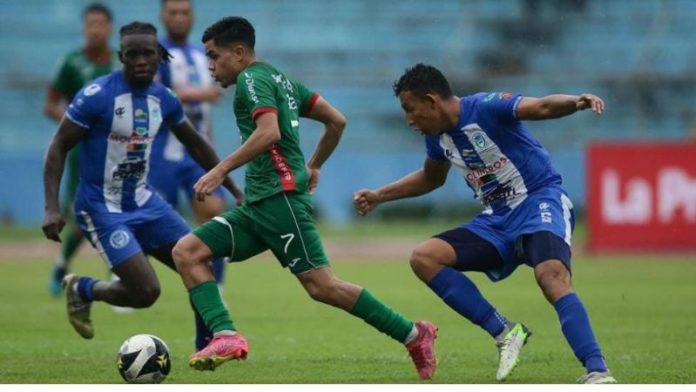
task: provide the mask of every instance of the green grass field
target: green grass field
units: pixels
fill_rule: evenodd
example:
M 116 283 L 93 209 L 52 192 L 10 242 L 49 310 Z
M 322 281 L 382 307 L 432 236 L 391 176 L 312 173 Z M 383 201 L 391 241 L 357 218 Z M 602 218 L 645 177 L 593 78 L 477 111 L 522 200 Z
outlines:
M 129 314 L 117 314 L 101 302 L 92 308 L 97 337 L 90 341 L 82 340 L 67 323 L 63 299 L 51 299 L 46 288 L 50 259 L 0 259 L 0 331 L 0 383 L 122 383 L 116 368 L 116 352 L 125 338 L 138 333 L 156 334 L 170 346 L 174 366 L 166 383 L 419 383 L 404 347 L 343 312 L 311 301 L 296 280 L 267 256 L 229 267 L 224 295 L 238 327 L 251 344 L 248 361 L 226 364 L 214 372 L 201 373 L 187 368 L 186 359 L 193 349 L 193 322 L 185 291 L 176 274 L 158 266 L 163 292 L 156 306 Z M 696 322 L 696 260 L 685 256 L 644 257 L 578 257 L 574 262 L 575 286 L 588 309 L 598 337 L 614 375 L 622 383 L 696 383 L 696 343 L 691 328 Z M 412 319 L 430 319 L 440 327 L 436 348 L 440 363 L 434 383 L 494 383 L 498 355 L 492 340 L 480 329 L 451 311 L 412 274 L 405 260 L 343 259 L 333 262 L 338 276 L 365 286 L 383 300 Z M 471 274 L 487 298 L 511 319 L 524 321 L 535 333 L 521 355 L 522 361 L 507 383 L 572 383 L 584 372 L 562 337 L 556 314 L 535 285 L 531 269 L 522 267 L 509 279 L 493 285 L 480 274 Z M 90 256 L 77 259 L 73 269 L 82 273 L 105 277 L 106 271 L 99 259 Z M 327 234 L 360 243 L 361 235 L 329 230 Z

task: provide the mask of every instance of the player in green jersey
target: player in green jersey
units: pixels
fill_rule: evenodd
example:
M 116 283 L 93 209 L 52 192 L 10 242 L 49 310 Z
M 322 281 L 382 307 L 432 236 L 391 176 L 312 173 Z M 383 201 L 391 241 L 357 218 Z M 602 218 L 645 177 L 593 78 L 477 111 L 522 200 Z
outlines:
M 120 66 L 117 54 L 110 49 L 108 41 L 112 31 L 112 14 L 109 8 L 99 3 L 94 3 L 84 8 L 82 14 L 85 43 L 84 47 L 69 53 L 61 62 L 57 72 L 52 81 L 47 93 L 44 109 L 45 114 L 57 123 L 62 119 L 67 103 L 71 102 L 79 90 L 92 80 L 109 73 Z M 70 152 L 67 159 L 66 190 L 62 203 L 63 212 L 68 219 L 68 226 L 61 247 L 61 253 L 56 259 L 49 279 L 49 289 L 52 295 L 57 296 L 61 291 L 61 281 L 66 274 L 71 260 L 78 249 L 83 239 L 82 233 L 76 224 L 72 212 L 72 206 L 78 184 L 79 172 L 79 147 L 75 147 Z
M 214 258 L 228 256 L 233 261 L 243 261 L 270 248 L 283 267 L 288 267 L 313 299 L 342 309 L 357 317 L 406 346 L 422 379 L 431 379 L 436 367 L 436 360 L 433 349 L 437 328 L 427 321 L 413 322 L 385 305 L 364 288 L 337 278 L 333 273 L 312 216 L 311 194 L 318 186 L 321 167 L 336 147 L 346 124 L 344 116 L 320 96 L 268 64 L 257 62 L 255 52 L 255 30 L 248 21 L 239 17 L 225 17 L 209 27 L 202 36 L 213 77 L 224 87 L 237 84 L 234 111 L 242 139 L 242 145 L 197 182 L 194 187 L 197 197 L 203 199 L 217 188 L 227 173 L 246 164 L 245 204 L 207 222 L 179 241 L 173 251 L 175 262 L 193 303 L 215 336 L 207 346 L 189 357 L 189 365 L 199 370 L 212 370 L 229 359 L 246 359 L 249 344 L 237 331 L 226 308 L 223 304 L 208 262 Z M 311 158 L 306 165 L 299 143 L 299 117 L 306 117 L 324 123 L 325 130 Z

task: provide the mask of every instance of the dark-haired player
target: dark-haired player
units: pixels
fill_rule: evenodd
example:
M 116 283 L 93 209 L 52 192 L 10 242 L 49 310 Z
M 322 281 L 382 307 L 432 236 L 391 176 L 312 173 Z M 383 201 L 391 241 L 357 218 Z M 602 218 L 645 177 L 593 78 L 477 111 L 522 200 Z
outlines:
M 92 80 L 109 73 L 118 68 L 120 64 L 116 53 L 109 48 L 109 40 L 112 30 L 112 14 L 109 8 L 99 3 L 93 3 L 84 8 L 82 15 L 84 40 L 84 47 L 67 54 L 61 62 L 48 90 L 44 108 L 45 114 L 56 122 L 60 122 L 65 112 L 65 103 L 70 103 L 80 89 Z M 83 235 L 76 223 L 72 212 L 79 176 L 79 147 L 75 147 L 69 153 L 67 160 L 66 187 L 62 202 L 62 208 L 66 216 L 68 226 L 61 245 L 61 253 L 55 260 L 49 280 L 49 289 L 52 295 L 57 296 L 61 293 L 61 282 L 69 269 L 69 265 L 83 240 Z
M 400 100 L 408 125 L 424 135 L 427 154 L 423 168 L 376 190 L 359 190 L 354 196 L 354 204 L 360 214 L 367 214 L 383 202 L 426 194 L 443 185 L 452 164 L 458 169 L 486 210 L 468 223 L 437 235 L 415 247 L 410 261 L 413 271 L 451 308 L 486 331 L 495 340 L 499 350 L 500 360 L 496 378 L 503 381 L 518 363 L 519 352 L 532 333 L 521 323 L 508 321 L 482 296 L 475 284 L 459 271 L 484 271 L 492 281 L 503 280 L 522 263 L 533 267 L 536 279 L 544 295 L 557 311 L 563 332 L 574 353 L 588 371 L 579 381 L 585 383 L 615 383 L 606 365 L 583 304 L 571 288 L 570 259 L 570 243 L 574 220 L 573 206 L 561 185 L 561 177 L 552 167 L 546 150 L 534 139 L 522 120 L 542 120 L 563 117 L 587 108 L 600 115 L 604 109 L 604 102 L 595 95 L 552 95 L 541 98 L 525 97 L 508 93 L 481 93 L 461 98 L 453 95 L 448 82 L 441 72 L 432 66 L 418 64 L 406 71 L 394 85 L 394 93 Z
M 174 249 L 174 259 L 194 305 L 215 335 L 210 344 L 190 357 L 189 364 L 198 370 L 211 370 L 229 359 L 244 359 L 248 351 L 247 341 L 239 334 L 222 302 L 209 265 L 211 259 L 227 256 L 233 261 L 243 261 L 270 248 L 283 267 L 287 267 L 313 299 L 344 310 L 357 317 L 406 346 L 422 379 L 431 379 L 436 366 L 433 347 L 437 327 L 426 321 L 414 323 L 385 305 L 364 288 L 337 278 L 331 269 L 312 216 L 311 192 L 317 188 L 321 167 L 337 146 L 346 124 L 344 116 L 320 96 L 271 65 L 256 61 L 254 27 L 241 17 L 226 17 L 207 28 L 202 38 L 213 76 L 225 87 L 236 84 L 234 109 L 243 144 L 195 184 L 197 197 L 205 198 L 219 186 L 228 173 L 246 164 L 245 204 L 207 222 L 179 241 Z M 325 130 L 312 157 L 305 163 L 299 140 L 301 115 L 323 123 Z
M 188 224 L 146 183 L 152 140 L 163 126 L 167 126 L 184 144 L 195 159 L 205 167 L 212 168 L 219 162 L 214 150 L 196 131 L 185 117 L 180 102 L 172 91 L 153 81 L 159 63 L 168 59 L 168 52 L 158 44 L 155 27 L 149 23 L 134 22 L 120 28 L 120 57 L 123 69 L 97 79 L 79 92 L 69 107 L 49 148 L 44 166 L 44 181 L 46 206 L 43 230 L 47 238 L 58 241 L 60 232 L 65 223 L 58 206 L 58 190 L 67 152 L 79 142 L 81 147 L 80 166 L 80 182 L 75 203 L 75 214 L 83 232 L 120 280 L 108 282 L 69 274 L 64 279 L 69 320 L 79 335 L 88 339 L 95 335 L 89 313 L 93 301 L 103 301 L 113 305 L 140 308 L 152 306 L 160 294 L 159 282 L 146 256 L 150 254 L 174 270 L 171 252 L 177 240 L 189 232 Z M 230 179 L 226 178 L 223 185 L 232 192 L 239 191 Z

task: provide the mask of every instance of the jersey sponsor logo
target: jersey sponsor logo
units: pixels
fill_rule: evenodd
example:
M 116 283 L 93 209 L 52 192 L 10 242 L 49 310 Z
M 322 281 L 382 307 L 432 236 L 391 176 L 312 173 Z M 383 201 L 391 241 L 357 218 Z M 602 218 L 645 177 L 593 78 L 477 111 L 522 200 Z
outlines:
M 510 184 L 511 180 L 494 188 L 490 191 L 486 193 L 482 196 L 482 200 L 489 205 L 498 200 L 504 200 L 518 195 L 517 190 Z
M 136 109 L 134 113 L 135 121 L 138 122 L 146 122 L 148 121 L 148 117 L 146 112 L 139 108 L 137 109 Z
M 130 235 L 124 230 L 116 230 L 110 235 L 109 240 L 110 245 L 115 249 L 121 249 L 125 247 L 129 243 L 130 239 Z
M 152 107 L 150 110 L 151 118 L 154 123 L 161 123 L 162 121 L 162 116 L 161 111 L 159 107 Z
M 467 180 L 473 183 L 477 180 L 486 176 L 490 174 L 494 174 L 508 163 L 508 159 L 505 157 L 501 157 L 491 165 L 486 167 L 472 169 L 466 176 Z
M 294 173 L 284 157 L 280 148 L 277 144 L 274 144 L 269 151 L 271 160 L 276 170 L 281 178 L 281 185 L 283 191 L 293 191 L 296 189 L 295 184 L 295 177 Z
M 119 107 L 115 109 L 114 114 L 120 118 L 126 113 L 126 111 L 125 107 Z
M 245 72 L 244 74 L 246 78 L 245 82 L 247 90 L 250 96 L 250 98 L 254 103 L 258 104 L 259 100 L 255 90 L 254 80 L 252 75 L 248 73 Z
M 129 157 L 119 164 L 113 174 L 113 180 L 139 179 L 143 178 L 146 171 L 146 163 L 148 162 L 141 158 L 137 157 Z
M 90 85 L 85 88 L 84 93 L 85 96 L 91 96 L 95 94 L 102 89 L 101 88 L 98 84 L 95 83 Z

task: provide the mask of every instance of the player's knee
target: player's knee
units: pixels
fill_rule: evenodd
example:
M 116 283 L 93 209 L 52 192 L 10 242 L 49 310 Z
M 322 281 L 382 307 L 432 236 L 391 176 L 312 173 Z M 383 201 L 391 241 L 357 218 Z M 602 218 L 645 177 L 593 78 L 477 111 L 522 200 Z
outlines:
M 437 260 L 437 256 L 426 246 L 421 245 L 415 248 L 412 253 L 410 259 L 410 265 L 414 273 L 422 280 L 427 281 L 441 268 Z
M 159 284 L 155 282 L 155 283 L 148 284 L 143 287 L 139 289 L 134 297 L 134 302 L 132 307 L 137 308 L 146 308 L 152 306 L 156 301 L 160 295 L 161 291 Z
M 174 247 L 172 251 L 172 256 L 176 266 L 178 271 L 179 270 L 197 262 L 195 249 L 195 245 L 191 239 L 189 234 L 178 241 Z
M 568 293 L 572 290 L 570 282 L 570 273 L 560 261 L 552 261 L 550 262 L 541 263 L 546 265 L 541 265 L 535 268 L 535 277 L 538 284 L 548 299 L 553 302 L 562 296 Z

